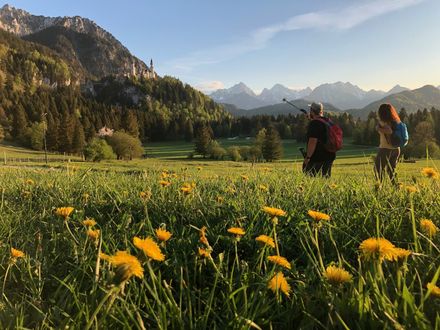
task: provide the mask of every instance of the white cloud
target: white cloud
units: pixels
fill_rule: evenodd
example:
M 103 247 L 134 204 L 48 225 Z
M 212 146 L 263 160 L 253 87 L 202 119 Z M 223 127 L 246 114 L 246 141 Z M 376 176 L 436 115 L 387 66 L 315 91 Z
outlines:
M 249 37 L 245 39 L 206 50 L 197 51 L 186 57 L 177 59 L 168 64 L 176 69 L 188 72 L 197 66 L 222 62 L 252 51 L 265 48 L 270 41 L 279 33 L 291 31 L 313 29 L 329 30 L 333 29 L 340 30 L 346 30 L 354 27 L 376 17 L 418 4 L 426 0 L 376 0 L 356 4 L 336 11 L 318 11 L 294 16 L 283 22 L 260 28 L 250 33 Z
M 224 83 L 220 81 L 211 81 L 209 82 L 204 82 L 196 85 L 195 88 L 200 91 L 205 93 L 209 93 L 219 89 L 224 89 Z

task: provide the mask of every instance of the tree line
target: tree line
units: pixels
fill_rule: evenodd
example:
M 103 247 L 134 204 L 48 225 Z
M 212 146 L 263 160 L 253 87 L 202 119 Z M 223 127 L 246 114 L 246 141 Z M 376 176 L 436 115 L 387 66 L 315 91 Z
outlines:
M 416 112 L 408 114 L 404 108 L 399 111 L 400 118 L 407 126 L 410 138 L 407 146 L 402 149 L 403 156 L 407 158 L 415 157 L 418 158 L 424 157 L 427 155 L 435 158 L 440 157 L 440 110 L 435 108 L 419 110 Z M 379 136 L 375 128 L 377 123 L 376 114 L 372 112 L 365 121 L 358 121 L 356 126 L 353 131 L 353 139 L 355 144 L 364 145 L 379 145 Z

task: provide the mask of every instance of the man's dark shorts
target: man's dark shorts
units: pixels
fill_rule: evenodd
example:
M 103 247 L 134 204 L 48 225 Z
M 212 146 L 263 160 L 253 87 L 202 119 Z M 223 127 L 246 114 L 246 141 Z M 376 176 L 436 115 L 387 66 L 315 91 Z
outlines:
M 324 177 L 329 178 L 331 175 L 331 170 L 333 162 L 333 160 L 328 160 L 326 161 L 309 161 L 309 163 L 304 167 L 303 168 L 303 172 L 308 175 L 313 176 L 321 175 Z

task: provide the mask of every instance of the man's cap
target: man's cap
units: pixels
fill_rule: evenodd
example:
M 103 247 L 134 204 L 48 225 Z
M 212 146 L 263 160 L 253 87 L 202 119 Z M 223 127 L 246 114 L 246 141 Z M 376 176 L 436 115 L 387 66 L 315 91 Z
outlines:
M 310 107 L 310 111 L 317 115 L 319 115 L 322 111 L 323 113 L 323 107 L 322 103 L 318 102 L 312 102 L 314 103 L 307 105 Z

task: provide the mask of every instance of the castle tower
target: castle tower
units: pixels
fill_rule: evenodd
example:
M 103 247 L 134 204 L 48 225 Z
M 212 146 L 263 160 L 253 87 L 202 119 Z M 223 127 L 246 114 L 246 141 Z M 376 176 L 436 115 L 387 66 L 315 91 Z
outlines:
M 156 74 L 154 70 L 153 60 L 151 58 L 150 60 L 150 65 L 149 72 L 150 70 L 149 74 L 150 78 L 154 79 L 156 78 Z

